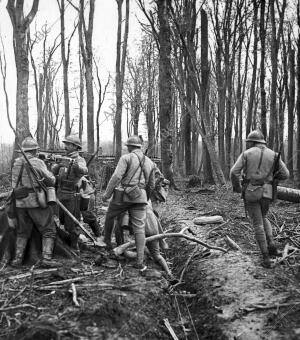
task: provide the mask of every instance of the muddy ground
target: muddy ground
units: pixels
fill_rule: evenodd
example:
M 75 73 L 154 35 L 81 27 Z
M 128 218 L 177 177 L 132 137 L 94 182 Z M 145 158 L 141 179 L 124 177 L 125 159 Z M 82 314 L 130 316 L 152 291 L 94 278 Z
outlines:
M 230 186 L 219 189 L 213 187 L 208 189 L 184 189 L 172 192 L 161 209 L 163 227 L 168 232 L 180 231 L 186 225 L 202 240 L 210 244 L 228 249 L 227 254 L 213 249 L 209 254 L 201 245 L 177 238 L 168 241 L 170 247 L 164 254 L 177 277 L 182 279 L 182 283 L 174 287 L 170 285 L 159 268 L 151 260 L 147 259 L 148 269 L 142 276 L 133 266 L 130 260 L 123 258 L 116 258 L 103 250 L 86 249 L 82 251 L 80 261 L 60 259 L 64 267 L 47 271 L 25 266 L 21 271 L 9 267 L 0 272 L 0 339 L 177 339 L 230 339 L 300 339 L 300 314 L 299 259 L 296 251 L 283 261 L 277 262 L 272 270 L 261 267 L 259 254 L 249 222 L 245 216 L 243 204 L 238 195 L 232 193 Z M 269 213 L 273 224 L 277 241 L 282 250 L 288 242 L 295 250 L 298 246 L 299 212 L 299 205 L 278 201 Z M 193 225 L 193 218 L 205 215 L 221 215 L 224 221 L 220 224 Z M 242 250 L 233 250 L 226 241 L 226 235 L 235 242 Z M 72 282 L 77 294 L 77 302 L 73 301 Z

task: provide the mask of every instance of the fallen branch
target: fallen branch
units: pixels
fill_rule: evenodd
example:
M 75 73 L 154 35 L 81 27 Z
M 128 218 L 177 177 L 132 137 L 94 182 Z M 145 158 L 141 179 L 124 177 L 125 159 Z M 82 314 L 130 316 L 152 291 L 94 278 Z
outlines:
M 14 280 L 23 279 L 29 277 L 31 277 L 33 275 L 40 275 L 46 273 L 56 272 L 59 269 L 55 268 L 51 268 L 49 269 L 37 270 L 28 272 L 23 274 L 20 274 L 8 277 L 9 280 Z
M 237 250 L 242 252 L 242 250 L 239 245 L 228 236 L 226 234 L 225 240 L 229 247 L 230 246 L 233 250 Z
M 179 281 L 176 285 L 175 284 L 173 288 L 178 285 L 182 283 L 183 281 L 183 277 L 188 266 L 190 262 L 195 255 L 195 254 L 199 249 L 199 245 L 196 245 L 192 253 L 187 260 L 185 264 L 183 269 L 182 270 L 179 280 Z
M 170 333 L 173 339 L 175 340 L 179 340 L 170 324 L 168 319 L 163 319 L 164 323 L 166 327 Z
M 68 279 L 57 281 L 50 282 L 48 285 L 61 285 L 71 283 L 77 282 L 83 280 L 88 276 L 101 273 L 103 271 L 94 271 L 92 272 L 87 272 L 82 274 L 85 276 L 82 276 L 74 278 Z
M 0 312 L 3 312 L 17 309 L 24 308 L 28 308 L 37 309 L 35 310 L 41 309 L 30 304 L 23 304 L 21 305 L 12 306 L 8 307 L 0 308 Z
M 287 307 L 300 305 L 300 301 L 297 302 L 285 303 L 270 305 L 263 305 L 257 304 L 251 305 L 247 307 L 241 309 L 247 312 L 251 312 L 257 310 L 265 310 L 277 308 L 283 307 Z
M 154 235 L 146 238 L 146 243 L 149 242 L 166 238 L 173 237 L 181 237 L 191 241 L 200 244 L 205 247 L 207 248 L 221 251 L 225 253 L 227 252 L 227 250 L 223 248 L 209 245 L 202 241 L 194 237 L 189 236 L 184 234 L 185 231 L 189 229 L 189 227 L 185 227 L 178 233 L 173 233 Z M 125 250 L 134 245 L 135 245 L 135 241 L 131 241 L 117 247 L 113 249 L 115 255 L 118 256 L 124 253 Z
M 115 288 L 118 289 L 118 287 L 116 287 L 111 284 L 89 283 L 85 284 L 77 285 L 77 289 L 89 288 L 94 287 L 104 289 L 111 289 Z M 53 290 L 66 289 L 66 287 L 62 285 L 50 285 L 46 286 L 34 286 L 33 288 L 37 289 L 35 290 L 46 291 Z
M 72 295 L 72 299 L 75 305 L 75 306 L 80 307 L 80 306 L 77 299 L 77 293 L 76 288 L 74 283 L 71 283 L 71 289 Z

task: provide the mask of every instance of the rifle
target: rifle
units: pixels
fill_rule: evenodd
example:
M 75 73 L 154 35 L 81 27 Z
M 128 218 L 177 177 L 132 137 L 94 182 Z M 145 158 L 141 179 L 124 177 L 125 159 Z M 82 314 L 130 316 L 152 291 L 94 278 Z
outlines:
M 280 162 L 281 154 L 283 146 L 283 143 L 281 143 L 278 154 L 277 155 L 274 161 L 273 168 L 273 176 L 272 189 L 272 193 L 273 201 L 275 201 L 277 197 L 277 188 L 279 180 L 276 177 L 277 174 L 279 170 L 279 166 Z
M 86 166 L 88 167 L 98 153 L 99 152 L 98 148 L 92 155 L 87 162 Z
M 22 148 L 19 144 L 20 143 L 16 143 L 28 165 L 29 169 L 30 170 L 41 189 L 47 192 L 47 187 L 44 183 L 42 178 L 40 178 L 40 176 L 30 162 L 26 154 Z M 71 212 L 62 204 L 58 198 L 56 198 L 56 202 L 59 207 L 67 214 L 68 214 L 71 219 L 75 222 L 88 237 L 93 241 L 94 245 L 97 245 L 97 241 L 95 239 L 87 229 L 83 226 L 81 224 Z

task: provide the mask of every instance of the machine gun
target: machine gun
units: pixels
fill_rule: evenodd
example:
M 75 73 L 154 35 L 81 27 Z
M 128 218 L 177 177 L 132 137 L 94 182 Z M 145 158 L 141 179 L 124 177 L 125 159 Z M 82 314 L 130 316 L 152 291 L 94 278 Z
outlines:
M 74 160 L 72 158 L 58 154 L 51 153 L 47 151 L 41 151 L 40 153 L 39 151 L 38 157 L 44 161 L 48 167 L 52 165 L 53 164 L 60 164 L 64 166 L 65 167 L 69 167 L 73 164 Z

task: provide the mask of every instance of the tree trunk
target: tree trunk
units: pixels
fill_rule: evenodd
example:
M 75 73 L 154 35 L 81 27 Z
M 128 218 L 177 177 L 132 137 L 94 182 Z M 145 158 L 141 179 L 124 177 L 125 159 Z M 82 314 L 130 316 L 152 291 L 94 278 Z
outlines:
M 298 181 L 297 185 L 300 186 L 300 4 L 298 0 L 297 7 L 297 21 L 298 27 L 297 48 L 297 100 L 296 104 L 297 120 L 297 163 Z
M 94 105 L 93 82 L 93 49 L 92 45 L 93 27 L 94 16 L 95 6 L 95 0 L 90 0 L 89 5 L 90 5 L 89 12 L 88 27 L 86 27 L 84 17 L 84 0 L 80 0 L 79 25 L 79 38 L 82 57 L 85 69 L 86 94 L 87 110 L 87 147 L 90 154 L 94 153 Z
M 10 16 L 13 28 L 13 38 L 15 61 L 17 72 L 17 82 L 16 105 L 16 142 L 21 143 L 24 138 L 30 135 L 29 119 L 28 112 L 28 92 L 29 70 L 29 64 L 28 55 L 29 47 L 27 31 L 28 31 L 29 27 L 37 12 L 38 8 L 39 0 L 34 0 L 31 9 L 25 18 L 24 15 L 23 9 L 24 1 L 22 0 L 8 0 L 7 5 L 7 9 Z
M 266 48 L 265 44 L 266 38 L 265 17 L 265 0 L 261 0 L 260 24 L 260 38 L 261 46 L 260 67 L 260 82 L 261 104 L 261 130 L 264 135 L 265 139 L 267 139 L 267 117 L 266 119 L 267 114 L 266 101 L 265 80 L 265 60 Z
M 248 108 L 246 124 L 246 135 L 248 135 L 250 131 L 252 126 L 253 110 L 255 95 L 257 71 L 257 54 L 258 38 L 257 25 L 258 19 L 257 21 L 258 15 L 258 5 L 257 0 L 253 1 L 253 28 L 254 32 L 253 53 L 253 59 L 252 76 L 250 92 Z
M 122 32 L 122 19 L 123 21 L 122 12 L 122 8 L 123 0 L 117 0 L 118 8 L 118 19 L 117 42 L 117 46 L 116 69 L 116 104 L 115 125 L 114 134 L 115 132 L 116 152 L 116 156 L 115 158 L 117 162 L 121 156 L 122 150 L 122 114 L 123 98 L 122 98 L 124 78 L 125 74 L 125 65 L 127 50 L 127 45 L 129 25 L 129 0 L 126 0 L 125 28 L 124 33 L 123 40 L 123 44 L 121 40 Z
M 174 184 L 172 168 L 172 133 L 171 129 L 172 121 L 172 87 L 171 64 L 170 56 L 171 54 L 171 47 L 169 19 L 169 0 L 157 0 L 157 8 L 159 27 L 159 47 L 160 45 L 159 54 L 159 106 L 160 128 L 162 170 L 164 175 L 170 181 L 172 186 Z
M 209 77 L 210 71 L 209 67 L 208 54 L 209 45 L 208 40 L 208 22 L 207 15 L 205 10 L 201 9 L 201 108 L 203 112 L 203 116 L 206 124 L 211 125 L 211 122 L 209 110 Z M 206 143 L 203 143 L 202 153 L 204 182 L 209 183 L 214 183 L 212 167 L 211 161 L 208 149 Z M 208 136 L 208 137 L 213 144 L 213 140 L 212 136 Z
M 67 136 L 71 133 L 70 124 L 69 98 L 68 76 L 68 72 L 69 62 L 68 57 L 66 57 L 65 39 L 65 0 L 60 0 L 59 8 L 60 12 L 60 18 L 61 30 L 60 34 L 61 38 L 61 53 L 63 69 L 63 79 L 64 101 L 65 123 L 65 136 Z
M 292 47 L 290 38 L 289 34 L 289 47 L 288 51 L 289 59 L 289 89 L 288 112 L 288 150 L 287 165 L 290 172 L 290 176 L 293 180 L 294 162 L 293 142 L 294 136 L 294 119 L 295 97 L 295 51 Z M 298 132 L 299 134 L 299 129 Z

